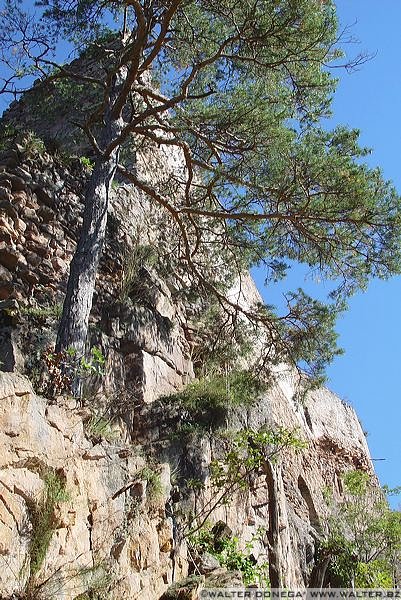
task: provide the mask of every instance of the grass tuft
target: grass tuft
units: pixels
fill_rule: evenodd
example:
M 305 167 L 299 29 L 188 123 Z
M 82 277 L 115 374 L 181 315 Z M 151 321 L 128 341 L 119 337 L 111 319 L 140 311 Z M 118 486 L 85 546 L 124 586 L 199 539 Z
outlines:
M 55 527 L 54 518 L 54 510 L 57 503 L 67 501 L 69 498 L 65 488 L 65 483 L 56 472 L 50 471 L 44 477 L 45 488 L 41 501 L 37 503 L 33 503 L 30 509 L 33 529 L 29 551 L 30 561 L 30 569 L 31 577 L 39 571 L 45 559 Z

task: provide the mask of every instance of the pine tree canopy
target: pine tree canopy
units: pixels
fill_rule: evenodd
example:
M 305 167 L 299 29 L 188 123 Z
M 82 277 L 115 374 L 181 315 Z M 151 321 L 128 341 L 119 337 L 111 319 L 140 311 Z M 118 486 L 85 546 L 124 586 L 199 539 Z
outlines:
M 54 91 L 67 80 L 97 100 L 88 105 L 76 100 L 75 120 L 91 145 L 96 164 L 92 177 L 100 182 L 102 165 L 112 161 L 115 167 L 103 181 L 107 188 L 116 175 L 133 184 L 168 213 L 179 241 L 179 263 L 200 291 L 215 297 L 223 310 L 232 315 L 242 310 L 251 323 L 265 326 L 270 341 L 274 340 L 274 357 L 304 365 L 312 375 L 320 375 L 325 364 L 338 352 L 333 327 L 338 310 L 344 310 L 346 299 L 357 290 L 365 288 L 371 276 L 385 278 L 400 271 L 400 198 L 390 183 L 384 180 L 379 169 L 369 168 L 363 161 L 369 150 L 358 146 L 358 131 L 344 127 L 328 128 L 326 120 L 336 86 L 333 67 L 345 62 L 334 2 L 327 0 L 130 0 L 119 2 L 104 0 L 43 0 L 37 4 L 34 16 L 15 0 L 3 2 L 0 47 L 3 68 L 2 93 L 17 93 L 34 78 L 53 83 Z M 311 299 L 301 289 L 288 296 L 288 313 L 279 317 L 270 306 L 243 310 L 227 295 L 223 284 L 205 266 L 206 255 L 221 256 L 238 275 L 256 264 L 265 268 L 267 283 L 283 278 L 293 263 L 305 263 L 317 277 L 334 281 L 335 287 L 326 303 Z M 147 143 L 180 151 L 185 166 L 167 185 L 138 174 L 124 157 L 128 148 L 134 153 Z M 86 72 L 77 72 L 69 59 L 64 65 L 56 59 L 69 48 L 72 56 L 92 57 L 96 66 Z M 66 303 L 75 301 L 73 291 Z M 85 202 L 92 203 L 89 191 Z

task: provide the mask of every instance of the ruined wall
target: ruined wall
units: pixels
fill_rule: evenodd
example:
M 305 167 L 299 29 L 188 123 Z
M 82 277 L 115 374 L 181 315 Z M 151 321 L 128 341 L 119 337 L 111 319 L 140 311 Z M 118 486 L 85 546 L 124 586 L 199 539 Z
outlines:
M 59 310 L 65 288 L 69 265 L 82 221 L 83 191 L 88 174 L 77 159 L 69 168 L 47 154 L 34 158 L 21 148 L 16 147 L 0 158 L 0 300 L 3 300 L 0 359 L 7 371 L 16 366 L 23 371 L 30 353 L 24 345 L 32 346 L 35 341 L 35 352 L 40 354 L 46 345 L 52 342 L 50 327 L 43 339 L 33 338 L 41 317 Z M 136 366 L 141 363 L 142 379 L 134 384 L 146 401 L 152 400 L 159 381 L 164 380 L 168 388 L 177 389 L 194 374 L 189 359 L 190 348 L 184 333 L 186 318 L 183 304 L 172 300 L 174 291 L 151 269 L 140 272 L 140 276 L 146 288 L 134 302 L 128 302 L 123 296 L 122 284 L 125 261 L 129 260 L 133 245 L 160 244 L 162 235 L 168 235 L 161 211 L 153 207 L 131 186 L 121 185 L 112 191 L 106 242 L 97 282 L 91 326 L 92 334 L 103 347 L 108 349 L 109 363 L 107 386 L 110 393 L 132 386 Z M 143 160 L 144 168 L 157 169 L 157 164 Z M 170 167 L 164 157 L 160 157 L 161 165 Z M 18 343 L 14 340 L 16 328 L 20 330 Z M 141 381 L 147 379 L 147 389 L 143 388 Z M 22 310 L 8 310 L 19 305 Z M 162 181 L 163 168 L 158 173 Z

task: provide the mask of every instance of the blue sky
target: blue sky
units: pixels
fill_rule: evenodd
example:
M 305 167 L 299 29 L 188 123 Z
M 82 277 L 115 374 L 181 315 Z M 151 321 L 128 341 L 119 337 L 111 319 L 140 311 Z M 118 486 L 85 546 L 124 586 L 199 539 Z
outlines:
M 401 357 L 401 277 L 385 282 L 373 282 L 366 293 L 358 295 L 351 300 L 349 312 L 337 323 L 341 344 L 347 353 L 336 360 L 329 370 L 330 387 L 354 406 L 368 435 L 368 440 L 373 458 L 384 458 L 384 461 L 376 461 L 375 466 L 382 482 L 394 486 L 401 484 L 399 463 L 401 456 L 401 437 L 400 433 L 401 415 L 400 393 Z M 374 149 L 368 162 L 381 166 L 386 178 L 391 179 L 401 194 L 400 144 L 401 140 L 401 73 L 400 69 L 401 51 L 401 2 L 394 0 L 338 0 L 337 4 L 339 16 L 343 25 L 355 23 L 353 33 L 360 41 L 359 46 L 350 47 L 349 51 L 365 50 L 377 55 L 357 72 L 351 74 L 343 73 L 333 107 L 336 121 L 360 128 L 362 143 Z
M 366 293 L 358 295 L 351 300 L 350 309 L 339 322 L 340 343 L 346 350 L 345 355 L 337 359 L 329 369 L 330 387 L 355 407 L 367 433 L 373 459 L 384 458 L 384 461 L 375 461 L 375 466 L 382 482 L 394 486 L 401 484 L 399 463 L 401 456 L 401 437 L 400 433 L 401 415 L 400 393 L 401 355 L 401 277 L 386 282 L 374 281 Z M 392 180 L 401 194 L 400 144 L 401 140 L 401 76 L 400 68 L 401 50 L 401 2 L 396 0 L 338 0 L 337 5 L 340 20 L 343 25 L 355 24 L 352 31 L 361 43 L 349 47 L 348 52 L 366 51 L 377 55 L 358 71 L 350 74 L 342 71 L 340 84 L 333 104 L 334 120 L 361 129 L 361 143 L 374 149 L 368 161 L 382 168 L 385 177 Z
M 400 433 L 401 415 L 400 395 L 401 355 L 401 277 L 386 282 L 373 280 L 366 293 L 359 293 L 351 299 L 349 311 L 338 321 L 339 345 L 345 349 L 345 354 L 335 360 L 328 370 L 328 386 L 356 409 L 364 430 L 368 433 L 368 441 L 372 456 L 375 460 L 375 467 L 382 482 L 394 487 L 401 484 L 399 461 L 401 457 L 401 437 Z M 401 73 L 399 64 L 401 59 L 401 1 L 394 0 L 337 0 L 337 9 L 342 26 L 354 25 L 348 33 L 360 41 L 345 48 L 350 57 L 365 51 L 376 56 L 350 75 L 343 69 L 335 74 L 341 80 L 333 104 L 333 124 L 344 124 L 361 129 L 361 144 L 374 150 L 367 160 L 373 166 L 380 166 L 386 178 L 391 179 L 401 194 L 400 144 L 401 140 Z M 302 269 L 296 269 L 285 283 L 280 285 L 282 291 L 304 285 Z M 320 290 L 306 282 L 305 289 L 317 291 L 320 297 L 325 292 L 324 287 Z M 264 291 L 265 301 L 272 302 L 271 294 Z M 392 505 L 399 506 L 401 498 L 393 498 Z
M 401 420 L 400 389 L 401 301 L 401 277 L 387 282 L 373 281 L 366 293 L 357 295 L 351 300 L 349 311 L 339 320 L 337 329 L 340 334 L 340 344 L 346 351 L 345 355 L 336 359 L 328 371 L 330 388 L 355 407 L 366 431 L 373 458 L 386 460 L 374 462 L 382 482 L 394 486 L 401 484 L 401 474 L 398 465 L 401 453 L 401 438 L 399 430 Z M 401 58 L 401 0 L 337 0 L 337 7 L 342 26 L 353 25 L 351 32 L 361 43 L 347 46 L 350 57 L 363 51 L 377 55 L 356 72 L 337 71 L 340 82 L 333 106 L 333 124 L 342 123 L 361 129 L 361 143 L 374 149 L 369 159 L 370 164 L 381 166 L 386 178 L 392 179 L 401 194 L 401 170 L 399 166 L 399 147 L 401 139 L 401 77 L 399 65 Z M 299 269 L 292 276 L 287 289 L 293 289 L 304 283 Z M 4 100 L 0 100 L 0 108 L 5 109 Z M 30 0 L 25 0 L 25 4 L 32 4 Z

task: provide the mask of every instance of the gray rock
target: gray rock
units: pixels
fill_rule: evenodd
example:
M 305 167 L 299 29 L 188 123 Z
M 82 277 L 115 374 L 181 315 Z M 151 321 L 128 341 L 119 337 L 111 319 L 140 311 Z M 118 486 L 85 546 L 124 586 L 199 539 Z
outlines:
M 242 588 L 244 585 L 242 574 L 240 571 L 228 571 L 225 569 L 220 569 L 205 576 L 205 588 Z
M 221 566 L 219 562 L 216 557 L 211 554 L 205 551 L 200 557 L 198 563 L 197 561 L 197 566 L 201 574 L 207 574 L 220 568 Z

